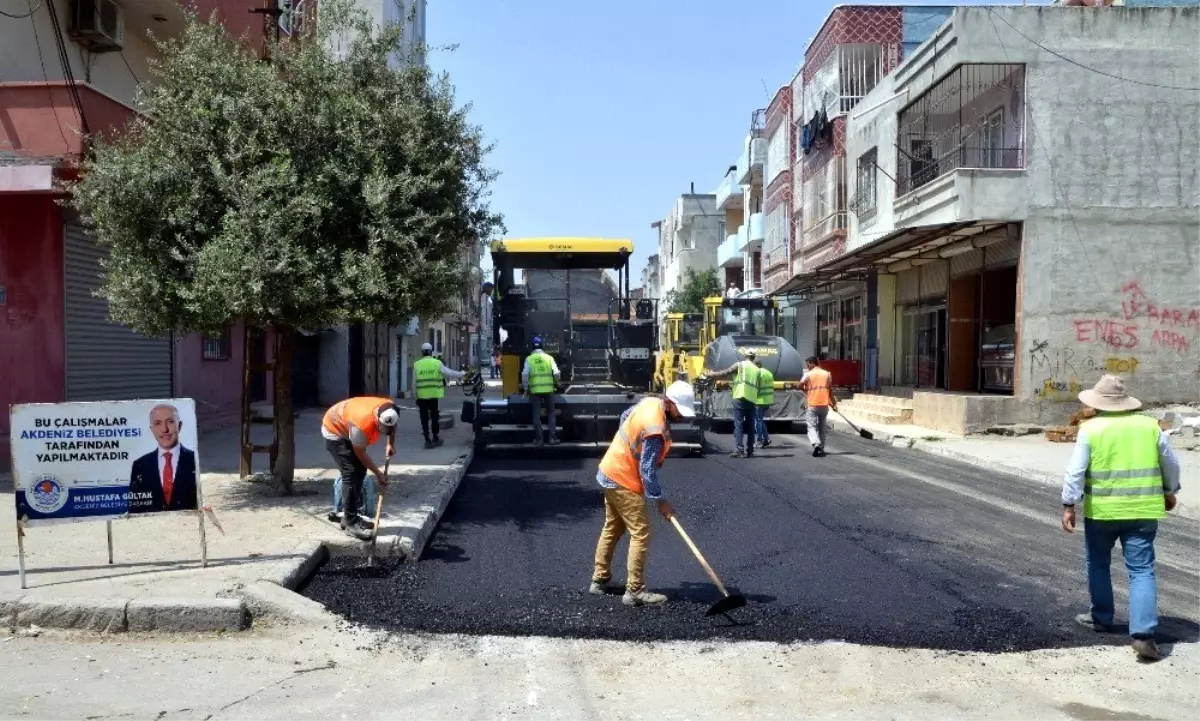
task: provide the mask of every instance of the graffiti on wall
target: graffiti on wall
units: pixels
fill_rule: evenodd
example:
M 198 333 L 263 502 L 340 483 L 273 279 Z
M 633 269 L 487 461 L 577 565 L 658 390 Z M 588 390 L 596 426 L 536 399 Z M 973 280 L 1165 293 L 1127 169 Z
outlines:
M 1107 317 L 1079 317 L 1072 319 L 1067 344 L 1060 348 L 1052 348 L 1050 340 L 1033 340 L 1030 352 L 1030 372 L 1036 386 L 1035 395 L 1046 400 L 1064 401 L 1075 400 L 1079 391 L 1091 385 L 1104 373 L 1135 375 L 1141 362 L 1140 356 L 1175 356 L 1189 351 L 1200 338 L 1200 307 L 1167 306 L 1157 303 L 1136 278 L 1121 285 L 1118 299 L 1120 312 Z

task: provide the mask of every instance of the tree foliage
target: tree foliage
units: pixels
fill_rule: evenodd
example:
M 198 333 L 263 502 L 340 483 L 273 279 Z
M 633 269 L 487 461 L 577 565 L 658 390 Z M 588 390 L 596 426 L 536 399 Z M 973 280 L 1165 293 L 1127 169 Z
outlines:
M 272 61 L 264 64 L 247 44 L 229 36 L 220 25 L 191 17 L 181 38 L 160 43 L 164 58 L 154 66 L 154 81 L 140 89 L 141 118 L 118 140 L 98 142 L 73 191 L 73 203 L 111 254 L 103 290 L 114 318 L 144 333 L 216 329 L 241 318 L 253 324 L 316 328 L 354 320 L 383 322 L 442 313 L 456 293 L 464 244 L 484 241 L 501 227 L 487 204 L 487 189 L 495 174 L 483 165 L 488 146 L 455 102 L 448 78 L 434 78 L 422 65 L 392 68 L 388 58 L 403 50 L 401 26 L 378 28 L 342 0 L 323 2 L 317 36 L 270 47 Z
M 394 62 L 406 50 L 401 24 L 378 27 L 346 0 L 322 0 L 317 32 L 298 41 L 268 42 L 269 62 L 263 62 L 245 39 L 232 38 L 221 25 L 191 16 L 180 38 L 158 42 L 163 57 L 153 65 L 153 80 L 139 89 L 140 117 L 116 139 L 97 139 L 69 201 L 109 252 L 102 291 L 114 319 L 147 334 L 217 330 L 237 321 L 276 329 L 280 345 L 274 377 L 280 448 L 273 473 L 282 490 L 290 491 L 295 466 L 290 365 L 294 328 L 314 329 L 355 321 L 395 323 L 414 315 L 428 317 L 445 313 L 460 293 L 464 252 L 503 229 L 500 217 L 488 207 L 488 189 L 496 174 L 484 165 L 488 147 L 464 108 L 455 105 L 452 85 L 445 76 L 435 77 L 421 64 Z
M 667 311 L 673 313 L 704 313 L 704 298 L 722 295 L 722 288 L 715 269 L 707 269 L 698 272 L 694 269 L 689 268 L 680 289 L 669 291 L 666 297 Z

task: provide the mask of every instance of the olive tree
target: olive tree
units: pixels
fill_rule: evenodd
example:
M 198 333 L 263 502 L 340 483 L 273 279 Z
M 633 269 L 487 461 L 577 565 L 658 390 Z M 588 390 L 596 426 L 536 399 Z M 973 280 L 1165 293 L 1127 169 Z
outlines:
M 268 63 L 245 39 L 232 38 L 219 24 L 191 16 L 179 38 L 158 42 L 162 57 L 153 66 L 153 79 L 138 90 L 141 115 L 117 138 L 96 140 L 69 200 L 109 252 L 102 291 L 114 319 L 146 334 L 219 330 L 237 321 L 274 330 L 279 339 L 274 408 L 280 423 L 279 451 L 273 474 L 282 492 L 291 492 L 294 469 L 294 435 L 290 370 L 294 332 L 352 322 L 389 322 L 444 313 L 457 294 L 464 249 L 502 230 L 501 218 L 489 208 L 488 189 L 496 174 L 484 165 L 488 147 L 455 98 L 448 77 L 434 75 L 422 64 L 393 62 L 404 46 L 401 26 L 376 27 L 345 0 L 324 0 L 317 28 L 298 41 L 267 42 Z

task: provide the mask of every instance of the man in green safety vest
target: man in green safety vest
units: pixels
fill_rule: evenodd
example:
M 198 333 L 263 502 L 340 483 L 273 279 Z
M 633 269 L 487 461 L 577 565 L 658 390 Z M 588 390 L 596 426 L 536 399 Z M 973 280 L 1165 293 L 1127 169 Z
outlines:
M 1118 376 L 1104 375 L 1093 388 L 1079 393 L 1079 400 L 1099 413 L 1079 427 L 1076 445 L 1064 479 L 1062 529 L 1072 534 L 1076 526 L 1076 504 L 1083 498 L 1086 565 L 1092 610 L 1075 618 L 1077 624 L 1096 632 L 1110 632 L 1114 624 L 1114 599 L 1110 572 L 1111 552 L 1119 539 L 1129 577 L 1129 629 L 1135 654 L 1144 661 L 1163 658 L 1154 638 L 1158 620 L 1154 558 L 1154 542 L 1159 520 L 1176 506 L 1176 494 L 1180 489 L 1180 467 L 1167 437 L 1155 418 L 1134 412 L 1142 403 L 1126 393 L 1124 381 Z
M 753 456 L 755 441 L 755 421 L 757 410 L 758 386 L 758 369 L 755 363 L 756 355 L 753 350 L 745 350 L 743 360 L 730 367 L 722 370 L 705 372 L 708 377 L 717 378 L 732 376 L 731 381 L 733 404 L 735 450 L 729 455 L 733 458 L 748 458 Z M 743 435 L 746 442 L 743 446 Z
M 764 368 L 761 360 L 755 360 L 755 365 L 758 373 L 757 392 L 755 415 L 755 431 L 760 448 L 767 448 L 771 443 L 769 434 L 766 427 L 765 415 L 774 401 L 774 376 L 770 371 Z
M 530 398 L 534 431 L 534 446 L 541 446 L 545 441 L 552 445 L 557 445 L 555 406 L 553 395 L 560 377 L 560 371 L 553 357 L 543 351 L 543 339 L 536 335 L 531 342 L 533 350 L 526 358 L 522 373 L 522 386 L 526 395 Z M 547 408 L 548 438 L 543 439 L 543 429 L 541 415 L 543 405 Z
M 445 396 L 446 378 L 459 379 L 465 374 L 446 367 L 439 358 L 433 357 L 433 347 L 429 342 L 421 345 L 422 357 L 413 364 L 414 380 L 417 402 L 426 449 L 444 445 L 439 436 L 439 400 Z

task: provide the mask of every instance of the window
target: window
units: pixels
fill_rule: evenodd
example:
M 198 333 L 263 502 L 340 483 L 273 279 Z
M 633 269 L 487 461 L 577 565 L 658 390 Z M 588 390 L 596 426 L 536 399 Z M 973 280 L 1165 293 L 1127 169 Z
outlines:
M 999 168 L 1004 167 L 1004 109 L 1002 105 L 985 118 L 981 133 L 983 150 L 981 162 L 981 167 L 988 168 Z
M 717 228 L 718 244 L 726 241 L 727 237 L 727 225 L 725 220 L 721 220 L 717 222 Z
M 819 304 L 817 310 L 818 338 L 818 351 L 823 358 L 836 359 L 841 359 L 841 328 L 839 314 L 839 304 L 834 301 Z
M 229 329 L 226 329 L 216 334 L 209 334 L 207 333 L 202 335 L 202 356 L 203 360 L 229 360 L 231 356 L 231 339 Z
M 856 193 L 854 202 L 855 206 L 854 210 L 858 215 L 868 214 L 876 209 L 876 174 L 878 154 L 877 148 L 872 148 L 860 156 L 857 162 Z

